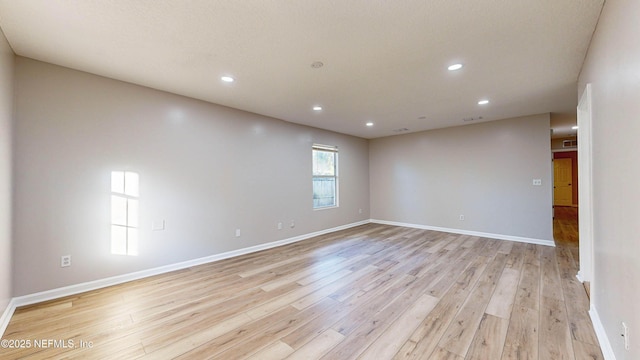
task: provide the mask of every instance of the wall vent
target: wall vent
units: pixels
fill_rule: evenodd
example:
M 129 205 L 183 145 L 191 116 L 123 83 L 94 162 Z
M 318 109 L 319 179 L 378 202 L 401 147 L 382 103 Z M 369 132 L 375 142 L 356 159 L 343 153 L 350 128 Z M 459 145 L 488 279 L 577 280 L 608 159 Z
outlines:
M 397 128 L 399 129 L 394 129 L 393 132 L 398 133 L 406 132 L 410 130 L 407 128 Z
M 577 146 L 577 140 L 564 140 L 563 143 L 563 148 L 576 148 Z

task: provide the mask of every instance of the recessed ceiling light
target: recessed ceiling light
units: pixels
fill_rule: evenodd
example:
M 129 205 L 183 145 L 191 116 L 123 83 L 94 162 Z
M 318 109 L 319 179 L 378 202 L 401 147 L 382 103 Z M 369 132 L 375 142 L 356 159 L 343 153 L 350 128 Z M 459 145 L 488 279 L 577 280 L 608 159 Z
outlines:
M 453 71 L 461 69 L 463 66 L 462 64 L 458 63 L 457 64 L 453 64 L 449 66 L 448 65 L 448 70 L 451 71 Z
M 478 105 L 485 105 L 489 103 L 489 100 L 480 100 L 479 102 L 478 100 Z
M 313 109 L 315 111 L 321 111 L 322 109 L 322 107 L 320 106 L 314 106 Z
M 221 79 L 222 81 L 230 83 L 235 81 L 236 80 L 232 77 L 228 76 L 222 76 Z
M 576 126 L 572 126 L 573 131 L 574 130 L 576 130 L 580 127 Z
M 371 127 L 375 124 L 372 122 L 368 122 L 367 121 L 366 126 Z

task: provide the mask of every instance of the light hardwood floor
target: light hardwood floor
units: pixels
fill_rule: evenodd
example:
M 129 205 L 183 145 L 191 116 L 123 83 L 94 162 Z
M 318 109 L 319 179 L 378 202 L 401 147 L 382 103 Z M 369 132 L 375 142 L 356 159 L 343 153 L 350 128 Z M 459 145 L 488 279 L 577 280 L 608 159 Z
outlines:
M 377 359 L 603 359 L 588 314 L 588 301 L 583 288 L 575 277 L 577 269 L 574 257 L 566 247 L 551 247 L 382 225 L 370 224 L 265 251 L 170 273 L 19 309 L 8 326 L 4 339 L 47 339 L 91 343 L 93 347 L 61 348 L 0 349 L 1 359 L 89 358 L 94 359 Z
M 564 248 L 565 251 L 570 251 L 576 264 L 576 269 L 579 269 L 579 232 L 578 211 L 578 207 L 556 206 L 554 208 L 553 230 L 554 234 L 554 238 L 556 246 Z M 590 296 L 590 282 L 584 282 L 583 285 L 588 297 Z

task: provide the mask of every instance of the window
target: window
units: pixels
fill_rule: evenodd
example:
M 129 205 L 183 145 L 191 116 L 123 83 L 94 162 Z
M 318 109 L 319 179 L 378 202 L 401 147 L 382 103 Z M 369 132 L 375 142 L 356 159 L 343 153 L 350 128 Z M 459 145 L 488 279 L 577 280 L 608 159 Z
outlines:
M 321 145 L 313 145 L 312 149 L 313 169 L 313 209 L 332 207 L 338 206 L 338 179 L 337 175 L 338 161 L 338 147 Z
M 111 173 L 111 253 L 121 255 L 138 255 L 138 240 L 139 180 L 139 174 L 132 172 L 115 171 Z

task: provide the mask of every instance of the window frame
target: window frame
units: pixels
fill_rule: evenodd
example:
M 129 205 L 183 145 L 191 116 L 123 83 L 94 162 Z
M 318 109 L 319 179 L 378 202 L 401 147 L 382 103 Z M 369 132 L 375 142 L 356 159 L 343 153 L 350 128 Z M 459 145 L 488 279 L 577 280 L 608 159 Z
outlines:
M 312 148 L 312 204 L 313 210 L 322 210 L 331 209 L 339 207 L 339 151 L 337 146 L 318 144 L 313 144 Z M 334 179 L 334 203 L 330 205 L 316 206 L 315 203 L 315 199 L 313 195 L 315 193 L 314 189 L 314 180 L 317 178 L 327 178 Z M 314 153 L 316 151 L 320 151 L 330 153 L 332 153 L 334 157 L 334 164 L 333 175 L 316 175 L 315 170 L 313 165 L 315 160 Z

